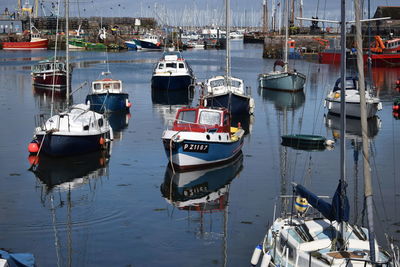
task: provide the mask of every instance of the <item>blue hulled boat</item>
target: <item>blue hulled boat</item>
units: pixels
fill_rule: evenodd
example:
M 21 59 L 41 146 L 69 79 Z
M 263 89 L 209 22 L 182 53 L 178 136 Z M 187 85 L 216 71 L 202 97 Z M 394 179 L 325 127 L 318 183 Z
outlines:
M 133 50 L 137 50 L 138 48 L 135 41 L 133 40 L 131 41 L 125 41 L 125 44 L 127 48 Z
M 173 52 L 165 52 L 161 58 L 156 65 L 154 69 L 151 81 L 151 86 L 153 91 L 189 91 L 189 89 L 193 87 L 195 77 L 191 68 L 189 64 L 185 61 L 180 52 L 175 51 Z
M 162 47 L 161 46 L 160 41 L 158 36 L 151 34 L 147 34 L 142 37 L 143 38 L 136 39 L 132 39 L 132 41 L 134 41 L 138 50 L 161 50 Z
M 101 113 L 106 112 L 125 111 L 129 110 L 131 104 L 129 100 L 129 95 L 123 92 L 122 87 L 122 80 L 114 80 L 110 78 L 103 78 L 105 79 L 97 80 L 92 82 L 92 93 L 86 96 L 86 104 L 90 105 L 90 109 L 96 112 L 100 112 Z
M 241 152 L 243 141 L 244 129 L 238 128 L 230 127 L 230 115 L 227 109 L 223 108 L 208 108 L 201 106 L 193 108 L 183 108 L 179 109 L 170 129 L 165 130 L 162 137 L 166 153 L 171 163 L 175 168 L 183 170 L 194 169 L 209 166 L 222 164 L 232 160 Z
M 108 143 L 113 139 L 113 132 L 107 120 L 103 115 L 89 110 L 89 105 L 79 104 L 72 106 L 69 110 L 60 113 L 51 117 L 44 123 L 35 129 L 33 141 L 29 145 L 28 149 L 30 153 L 43 153 L 52 156 L 69 156 L 82 154 L 101 150 L 107 147 Z

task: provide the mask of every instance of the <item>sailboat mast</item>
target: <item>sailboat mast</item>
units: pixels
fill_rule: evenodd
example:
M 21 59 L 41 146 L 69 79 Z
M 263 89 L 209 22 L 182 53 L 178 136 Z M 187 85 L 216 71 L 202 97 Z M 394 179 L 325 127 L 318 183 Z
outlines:
M 229 82 L 228 80 L 231 75 L 230 74 L 230 51 L 230 0 L 225 0 L 226 10 L 226 52 L 226 81 L 228 86 L 229 86 Z
M 70 98 L 70 75 L 69 56 L 69 0 L 66 0 L 65 5 L 65 14 L 66 22 L 65 26 L 66 28 L 66 77 L 67 75 L 66 84 L 66 97 L 67 107 L 69 106 Z
M 341 90 L 340 97 L 341 95 L 340 116 L 340 123 L 341 127 L 340 134 L 340 179 L 343 185 L 346 179 L 346 170 L 345 166 L 346 152 L 345 140 L 346 124 L 346 106 L 345 102 L 346 80 L 346 11 L 345 0 L 341 0 L 341 83 Z M 344 234 L 344 224 L 342 221 L 340 224 L 340 235 L 341 235 L 339 240 L 343 240 Z M 341 195 L 345 195 L 345 186 L 342 186 L 341 189 L 342 190 Z M 340 208 L 342 209 L 344 207 L 343 198 L 341 198 Z
M 363 154 L 364 178 L 364 194 L 366 199 L 367 213 L 368 222 L 369 238 L 370 253 L 371 261 L 375 262 L 376 258 L 375 251 L 375 238 L 373 218 L 373 207 L 372 198 L 373 194 L 372 189 L 372 185 L 369 161 L 369 144 L 367 134 L 367 121 L 366 106 L 364 74 L 363 61 L 361 29 L 361 10 L 359 0 L 355 0 L 354 3 L 355 10 L 356 32 L 357 65 L 359 80 L 360 105 L 361 113 L 362 142 Z
M 284 53 L 284 64 L 285 62 L 284 71 L 287 72 L 288 70 L 288 37 L 289 31 L 288 33 L 289 23 L 289 15 L 288 17 L 289 11 L 289 0 L 287 0 L 285 4 L 286 4 L 285 9 L 284 19 L 285 21 L 285 41 L 284 48 L 285 46 Z

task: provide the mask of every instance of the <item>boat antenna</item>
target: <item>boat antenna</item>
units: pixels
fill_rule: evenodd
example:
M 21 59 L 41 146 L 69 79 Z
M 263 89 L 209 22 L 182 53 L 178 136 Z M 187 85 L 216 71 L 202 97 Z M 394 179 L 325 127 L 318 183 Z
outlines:
M 372 188 L 371 176 L 369 160 L 369 145 L 367 133 L 367 128 L 368 126 L 366 109 L 365 86 L 365 82 L 363 65 L 363 61 L 361 29 L 361 10 L 359 0 L 354 1 L 356 28 L 356 38 L 357 60 L 357 65 L 359 80 L 358 84 L 359 86 L 360 103 L 361 115 L 362 141 L 363 156 L 364 176 L 364 194 L 366 202 L 367 209 L 368 227 L 369 239 L 370 253 L 370 257 L 373 264 L 376 260 L 375 249 L 375 236 L 373 218 L 373 204 L 372 199 L 373 195 Z
M 67 77 L 66 82 L 66 99 L 67 107 L 69 106 L 70 98 L 70 74 L 69 55 L 69 0 L 65 0 L 65 15 L 66 21 L 65 25 L 66 29 L 66 73 Z
M 341 31 L 341 89 L 340 94 L 341 98 L 340 113 L 340 123 L 341 127 L 340 134 L 340 180 L 342 184 L 341 189 L 340 195 L 342 196 L 340 199 L 340 210 L 343 210 L 344 206 L 344 197 L 346 194 L 346 190 L 344 184 L 346 180 L 346 170 L 345 166 L 346 152 L 345 136 L 346 130 L 346 107 L 345 103 L 346 79 L 346 9 L 345 11 L 346 6 L 345 4 L 346 0 L 341 0 L 341 25 L 340 23 Z M 344 236 L 344 222 L 340 222 L 340 229 L 339 236 L 338 240 L 339 250 L 343 250 L 344 246 L 344 243 L 342 243 Z

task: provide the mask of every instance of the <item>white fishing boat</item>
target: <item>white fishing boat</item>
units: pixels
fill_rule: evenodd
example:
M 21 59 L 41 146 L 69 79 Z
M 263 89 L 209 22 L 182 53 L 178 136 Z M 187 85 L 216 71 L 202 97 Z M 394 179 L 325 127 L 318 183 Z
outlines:
M 346 77 L 345 88 L 346 116 L 353 117 L 361 118 L 360 109 L 360 100 L 359 83 L 358 78 L 352 77 Z M 341 96 L 340 92 L 341 88 L 341 79 L 339 78 L 336 82 L 334 88 L 330 91 L 325 99 L 325 105 L 330 113 L 341 115 Z M 379 98 L 373 96 L 367 91 L 365 92 L 366 104 L 367 118 L 375 116 L 377 112 L 382 109 L 382 104 Z

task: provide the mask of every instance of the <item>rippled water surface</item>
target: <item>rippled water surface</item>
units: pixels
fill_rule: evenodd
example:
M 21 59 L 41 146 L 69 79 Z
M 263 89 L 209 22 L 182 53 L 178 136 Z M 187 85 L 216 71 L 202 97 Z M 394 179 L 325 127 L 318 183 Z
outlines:
M 339 144 L 331 151 L 304 151 L 281 147 L 280 135 L 286 133 L 322 134 L 330 139 L 338 137 L 339 121 L 337 117 L 324 116 L 323 99 L 339 75 L 339 67 L 298 60 L 291 65 L 308 76 L 304 93 L 286 94 L 257 89 L 257 74 L 272 70 L 273 60 L 262 59 L 262 47 L 258 45 L 245 45 L 235 42 L 232 48 L 232 74 L 245 80 L 246 85 L 251 87 L 256 106 L 255 115 L 244 141 L 243 156 L 230 164 L 215 168 L 173 175 L 167 167 L 167 159 L 163 150 L 161 135 L 167 121 L 173 117 L 177 107 L 153 103 L 150 86 L 151 72 L 161 53 L 131 52 L 110 53 L 100 52 L 71 52 L 71 61 L 74 65 L 72 87 L 76 88 L 86 81 L 93 81 L 108 66 L 114 77 L 122 80 L 133 104 L 130 114 L 115 116 L 112 121 L 116 134 L 110 159 L 99 153 L 64 159 L 41 158 L 40 166 L 35 173 L 29 171 L 27 146 L 31 139 L 35 125 L 35 114 L 49 113 L 51 98 L 32 89 L 30 67 L 38 61 L 53 55 L 54 51 L 28 52 L 14 52 L 0 51 L 0 160 L 0 247 L 17 252 L 32 252 L 39 266 L 248 266 L 254 246 L 262 239 L 268 225 L 273 219 L 274 200 L 282 193 L 291 194 L 290 182 L 295 181 L 306 185 L 319 195 L 333 195 L 339 176 Z M 392 99 L 399 94 L 395 89 L 395 82 L 400 76 L 400 69 L 374 69 L 374 78 L 384 107 L 370 123 L 370 136 L 372 151 L 372 166 L 377 231 L 381 242 L 384 246 L 384 230 L 398 242 L 400 238 L 400 189 L 398 160 L 400 145 L 399 136 L 400 122 L 392 117 Z M 352 220 L 362 222 L 363 192 L 359 121 L 348 119 L 347 124 L 346 145 L 348 190 L 352 211 Z M 184 52 L 184 56 L 191 65 L 199 82 L 223 71 L 225 50 L 194 50 Z M 88 91 L 88 85 L 73 94 L 73 103 L 83 102 Z M 65 99 L 56 96 L 55 107 L 60 108 L 64 105 Z M 196 93 L 192 104 L 197 104 Z

